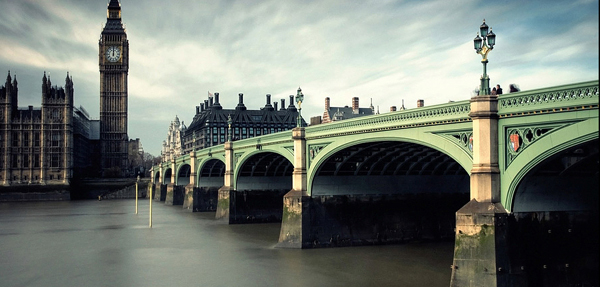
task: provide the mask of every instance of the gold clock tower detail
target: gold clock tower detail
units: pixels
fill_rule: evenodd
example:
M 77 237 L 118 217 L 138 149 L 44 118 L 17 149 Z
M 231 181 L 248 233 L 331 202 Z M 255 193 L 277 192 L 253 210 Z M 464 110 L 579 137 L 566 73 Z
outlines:
M 100 36 L 99 45 L 100 96 L 100 135 L 102 162 L 103 170 L 111 169 L 124 173 L 128 166 L 128 89 L 129 47 L 126 33 L 121 18 L 121 6 L 119 0 L 110 0 L 107 10 L 107 21 Z

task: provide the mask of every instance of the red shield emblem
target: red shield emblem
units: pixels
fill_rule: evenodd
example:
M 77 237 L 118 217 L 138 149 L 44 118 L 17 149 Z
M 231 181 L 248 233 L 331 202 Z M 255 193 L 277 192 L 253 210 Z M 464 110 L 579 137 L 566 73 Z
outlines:
M 513 133 L 515 134 L 511 134 L 509 139 L 510 141 L 510 145 L 513 150 L 513 151 L 517 152 L 520 147 L 520 138 L 518 133 Z
M 469 138 L 469 140 L 468 147 L 470 151 L 473 151 L 473 137 L 472 134 Z

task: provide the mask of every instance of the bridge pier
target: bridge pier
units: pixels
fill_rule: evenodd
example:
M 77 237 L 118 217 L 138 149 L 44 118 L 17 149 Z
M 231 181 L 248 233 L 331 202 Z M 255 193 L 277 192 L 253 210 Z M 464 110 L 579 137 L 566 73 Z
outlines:
M 285 195 L 283 201 L 283 209 L 282 222 L 279 241 L 276 247 L 289 248 L 302 248 L 308 245 L 310 229 L 310 220 L 309 207 L 310 197 L 307 193 L 307 160 L 305 130 L 302 126 L 292 129 L 292 136 L 294 144 L 294 165 L 292 186 L 292 190 Z
M 196 154 L 193 150 L 190 154 L 190 175 L 189 184 L 185 186 L 183 197 L 183 208 L 193 212 L 194 200 L 194 187 L 197 182 L 196 175 Z
M 194 201 L 194 186 L 191 182 L 190 184 L 186 185 L 184 191 L 183 208 L 189 210 L 189 211 L 193 211 Z
M 234 185 L 234 165 L 233 144 L 230 140 L 224 144 L 225 154 L 225 163 L 224 184 L 218 191 L 218 198 L 217 209 L 215 217 L 218 220 L 226 221 L 228 224 L 230 219 L 229 220 L 230 207 L 231 203 L 230 200 L 232 192 L 235 192 Z
M 451 286 L 512 286 L 508 271 L 509 265 L 507 246 L 507 229 L 508 213 L 500 201 L 500 178 L 498 148 L 498 95 L 481 95 L 471 98 L 471 111 L 469 115 L 473 120 L 473 166 L 470 177 L 471 201 L 461 208 L 456 214 L 455 250 L 452 268 Z

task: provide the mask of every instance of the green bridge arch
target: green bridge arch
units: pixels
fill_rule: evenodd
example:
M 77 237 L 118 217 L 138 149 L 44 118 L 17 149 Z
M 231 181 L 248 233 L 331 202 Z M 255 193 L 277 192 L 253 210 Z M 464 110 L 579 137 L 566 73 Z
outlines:
M 576 122 L 564 123 L 564 126 L 554 130 L 549 134 L 532 143 L 525 152 L 520 153 L 502 173 L 501 180 L 501 187 L 502 203 L 508 210 L 512 210 L 516 189 L 526 175 L 539 164 L 545 160 L 560 152 L 583 143 L 599 138 L 599 131 L 598 118 L 594 117 Z M 589 114 L 587 110 L 583 114 Z
M 339 151 L 359 144 L 386 141 L 408 142 L 425 146 L 439 151 L 449 156 L 454 160 L 470 175 L 472 163 L 472 155 L 454 140 L 450 137 L 445 137 L 437 133 L 438 127 L 432 128 L 425 128 L 429 131 L 422 132 L 418 129 L 396 130 L 387 131 L 375 134 L 369 137 L 364 137 L 364 135 L 354 134 L 343 137 L 336 138 L 334 142 L 328 143 L 311 161 L 310 167 L 307 173 L 308 178 L 307 193 L 312 195 L 312 185 L 320 166 L 330 157 Z M 471 122 L 460 123 L 453 125 L 453 129 L 469 133 L 470 131 Z

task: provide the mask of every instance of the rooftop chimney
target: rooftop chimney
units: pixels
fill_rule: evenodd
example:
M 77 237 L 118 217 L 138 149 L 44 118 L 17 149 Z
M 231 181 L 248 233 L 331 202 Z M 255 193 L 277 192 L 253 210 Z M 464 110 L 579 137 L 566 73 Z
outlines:
M 325 110 L 329 110 L 330 108 L 330 99 L 331 98 L 327 97 L 325 99 Z
M 236 106 L 236 110 L 246 110 L 246 108 L 243 102 L 243 93 L 239 93 L 238 95 L 239 99 L 238 105 Z
M 424 107 L 424 101 L 423 99 L 419 99 L 417 102 L 417 107 Z
M 213 97 L 209 97 L 209 107 L 212 107 L 213 105 Z
M 281 110 L 285 110 L 285 99 L 281 99 Z
M 218 110 L 222 109 L 222 108 L 219 102 L 219 94 L 220 93 L 216 92 L 214 94 L 215 103 L 214 104 L 214 108 L 216 109 L 220 109 Z
M 266 94 L 266 104 L 264 108 L 268 110 L 273 110 L 273 106 L 271 104 L 271 94 Z
M 294 96 L 292 95 L 289 96 L 290 102 L 290 103 L 288 107 L 288 110 L 296 111 L 296 108 L 294 104 Z
M 397 110 L 396 107 L 397 106 L 391 106 L 390 108 L 390 112 L 393 112 Z
M 353 97 L 352 100 L 352 109 L 354 114 L 358 114 L 359 108 L 359 98 L 357 97 Z
M 200 112 L 200 106 L 196 106 L 196 114 L 199 114 Z

